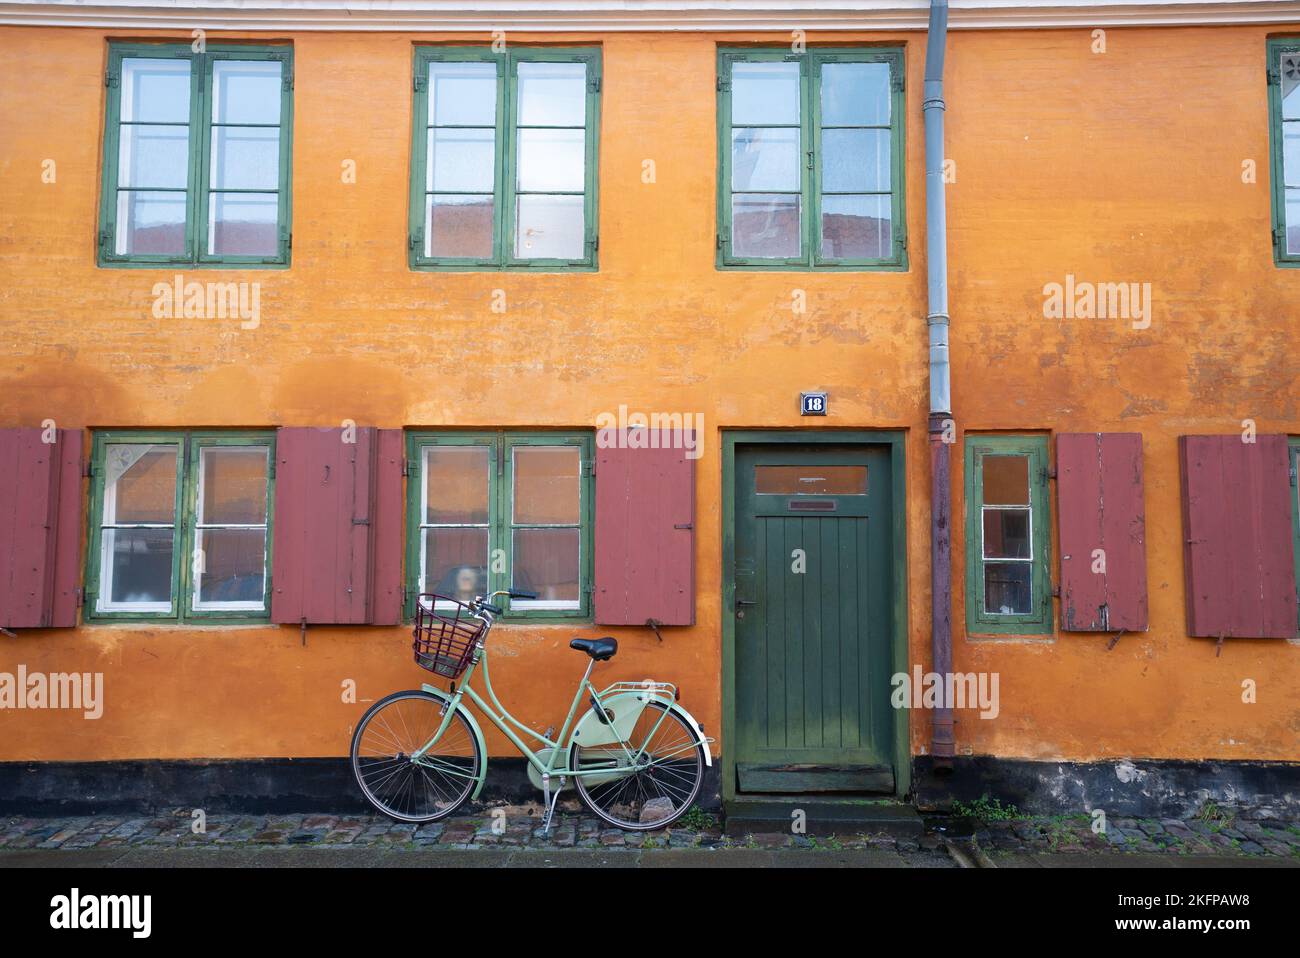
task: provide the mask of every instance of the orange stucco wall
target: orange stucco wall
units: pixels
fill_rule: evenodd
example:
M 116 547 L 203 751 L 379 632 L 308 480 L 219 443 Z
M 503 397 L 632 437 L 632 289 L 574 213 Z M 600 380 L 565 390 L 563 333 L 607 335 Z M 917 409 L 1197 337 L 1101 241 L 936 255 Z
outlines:
M 621 653 L 601 671 L 611 678 L 671 677 L 712 735 L 720 734 L 721 428 L 796 427 L 799 390 L 827 388 L 832 407 L 823 427 L 907 429 L 908 628 L 913 662 L 929 662 L 928 496 L 923 161 L 919 132 L 923 34 L 839 34 L 820 40 L 900 43 L 907 48 L 907 193 L 911 270 L 894 274 L 715 271 L 715 45 L 764 37 L 693 34 L 512 35 L 512 42 L 600 43 L 604 49 L 600 167 L 600 272 L 583 274 L 417 273 L 406 268 L 411 43 L 460 37 L 299 33 L 295 40 L 293 267 L 287 271 L 221 272 L 198 277 L 261 282 L 261 325 L 151 317 L 152 286 L 176 271 L 95 268 L 106 37 L 96 30 L 0 28 L 0 304 L 5 360 L 0 366 L 0 425 L 143 427 L 319 425 L 590 427 L 602 410 L 703 412 L 707 442 L 697 475 L 697 626 L 668 631 L 661 646 L 647 630 L 615 630 Z M 1110 30 L 1105 54 L 1092 53 L 1088 31 L 958 32 L 950 39 L 948 140 L 957 180 L 949 189 L 955 415 L 960 430 L 1124 430 L 1144 433 L 1151 630 L 1106 650 L 1106 636 L 968 639 L 963 632 L 961 454 L 954 455 L 954 667 L 1001 674 L 1001 715 L 991 722 L 959 712 L 959 751 L 1036 758 L 1138 757 L 1300 759 L 1300 644 L 1234 639 L 1223 648 L 1185 637 L 1176 435 L 1236 431 L 1247 417 L 1261 430 L 1300 433 L 1294 305 L 1300 272 L 1275 269 L 1271 260 L 1264 28 Z M 93 723 L 66 712 L 0 712 L 0 760 L 342 755 L 365 701 L 420 682 L 404 628 L 311 628 L 305 646 L 293 627 L 165 628 L 121 625 L 38 632 L 0 640 L 0 670 L 105 672 L 106 713 Z M 564 647 L 574 627 L 498 627 L 495 674 L 507 704 L 542 726 L 559 720 L 583 661 Z M 1121 322 L 1043 319 L 1042 287 L 1069 274 L 1092 282 L 1151 282 L 1155 315 L 1145 331 Z M 925 750 L 930 722 L 913 714 L 913 751 Z M 1241 682 L 1258 682 L 1258 704 L 1241 703 Z M 1258 163 L 1258 183 L 1242 183 L 1242 161 Z M 342 682 L 352 679 L 361 702 L 342 702 Z M 642 183 L 642 160 L 656 161 L 656 183 Z M 57 182 L 41 182 L 43 160 L 57 163 Z M 342 183 L 343 161 L 356 161 L 356 184 Z M 808 314 L 792 311 L 795 290 L 806 291 Z M 507 295 L 506 315 L 491 311 L 495 289 Z

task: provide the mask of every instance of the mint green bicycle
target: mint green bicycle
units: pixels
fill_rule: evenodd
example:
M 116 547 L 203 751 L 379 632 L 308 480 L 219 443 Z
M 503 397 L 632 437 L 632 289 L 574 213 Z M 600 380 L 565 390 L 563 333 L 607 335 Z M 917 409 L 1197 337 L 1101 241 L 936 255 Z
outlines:
M 549 831 L 561 791 L 571 779 L 586 807 L 607 823 L 626 830 L 661 830 L 682 816 L 697 798 L 712 757 L 701 726 L 679 703 L 676 686 L 658 681 L 616 682 L 598 691 L 589 679 L 596 662 L 610 660 L 618 650 L 614 638 L 574 638 L 569 645 L 591 657 L 560 731 L 536 732 L 512 716 L 498 701 L 489 678 L 487 642 L 494 620 L 504 611 L 490 601 L 501 594 L 520 599 L 536 598 L 529 592 L 501 590 L 467 603 L 432 593 L 418 596 L 413 648 L 418 665 L 452 680 L 448 691 L 424 683 L 419 690 L 395 692 L 371 706 L 354 731 L 350 754 L 354 775 L 367 800 L 384 815 L 406 823 L 429 823 L 449 816 L 481 791 L 486 777 L 487 756 L 483 731 L 463 700 L 470 699 L 526 757 L 530 781 L 543 792 L 543 828 Z M 480 665 L 487 699 L 469 685 Z M 530 736 L 539 746 L 531 749 L 519 733 Z M 588 707 L 577 717 L 585 694 Z

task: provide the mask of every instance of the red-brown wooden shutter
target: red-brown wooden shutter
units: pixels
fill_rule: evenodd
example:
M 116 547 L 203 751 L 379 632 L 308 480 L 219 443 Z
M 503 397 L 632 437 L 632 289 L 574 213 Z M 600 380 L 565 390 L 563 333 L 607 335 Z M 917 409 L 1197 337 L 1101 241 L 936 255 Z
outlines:
M 694 622 L 694 461 L 682 448 L 629 448 L 626 433 L 617 447 L 596 449 L 594 557 L 594 615 L 597 625 L 645 625 L 649 619 L 663 625 L 688 625 Z
M 272 620 L 279 623 L 344 624 L 395 623 L 400 615 L 400 493 L 401 431 L 358 427 L 347 443 L 344 430 L 333 428 L 282 428 L 277 431 Z
M 1142 436 L 1135 433 L 1058 434 L 1056 441 L 1056 456 L 1058 504 L 1057 515 L 1061 555 L 1061 628 L 1066 631 L 1145 631 L 1148 627 L 1143 485 Z
M 1294 637 L 1297 632 L 1297 607 L 1287 438 L 1282 435 L 1257 435 L 1253 443 L 1244 442 L 1240 434 L 1183 436 L 1179 439 L 1188 633 L 1194 636 L 1225 637 Z
M 401 623 L 403 600 L 402 568 L 404 513 L 402 470 L 405 453 L 404 432 L 399 429 L 381 429 L 377 431 L 378 440 L 376 458 L 372 520 L 373 534 L 373 558 L 370 596 L 372 605 L 370 624 L 393 625 Z
M 54 443 L 43 443 L 41 428 L 0 429 L 0 626 L 11 628 L 72 627 L 76 625 L 82 509 L 82 465 L 83 433 L 79 430 L 57 429 Z

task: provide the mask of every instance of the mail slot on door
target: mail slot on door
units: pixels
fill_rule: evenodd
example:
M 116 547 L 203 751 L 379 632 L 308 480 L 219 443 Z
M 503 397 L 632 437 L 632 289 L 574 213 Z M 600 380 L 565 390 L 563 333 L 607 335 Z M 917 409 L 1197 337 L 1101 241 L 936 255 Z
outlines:
M 837 508 L 837 501 L 830 499 L 789 499 L 787 503 L 787 508 L 792 511 L 827 512 L 834 512 Z

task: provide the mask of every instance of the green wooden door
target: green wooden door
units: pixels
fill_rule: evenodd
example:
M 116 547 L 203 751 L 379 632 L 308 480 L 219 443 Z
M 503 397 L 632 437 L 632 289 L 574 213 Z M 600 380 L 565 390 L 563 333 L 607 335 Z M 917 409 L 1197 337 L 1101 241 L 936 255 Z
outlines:
M 774 444 L 738 446 L 736 458 L 736 580 L 735 627 L 737 787 L 740 793 L 838 792 L 894 792 L 892 711 L 889 705 L 892 574 L 890 544 L 891 475 L 888 449 L 875 446 Z

